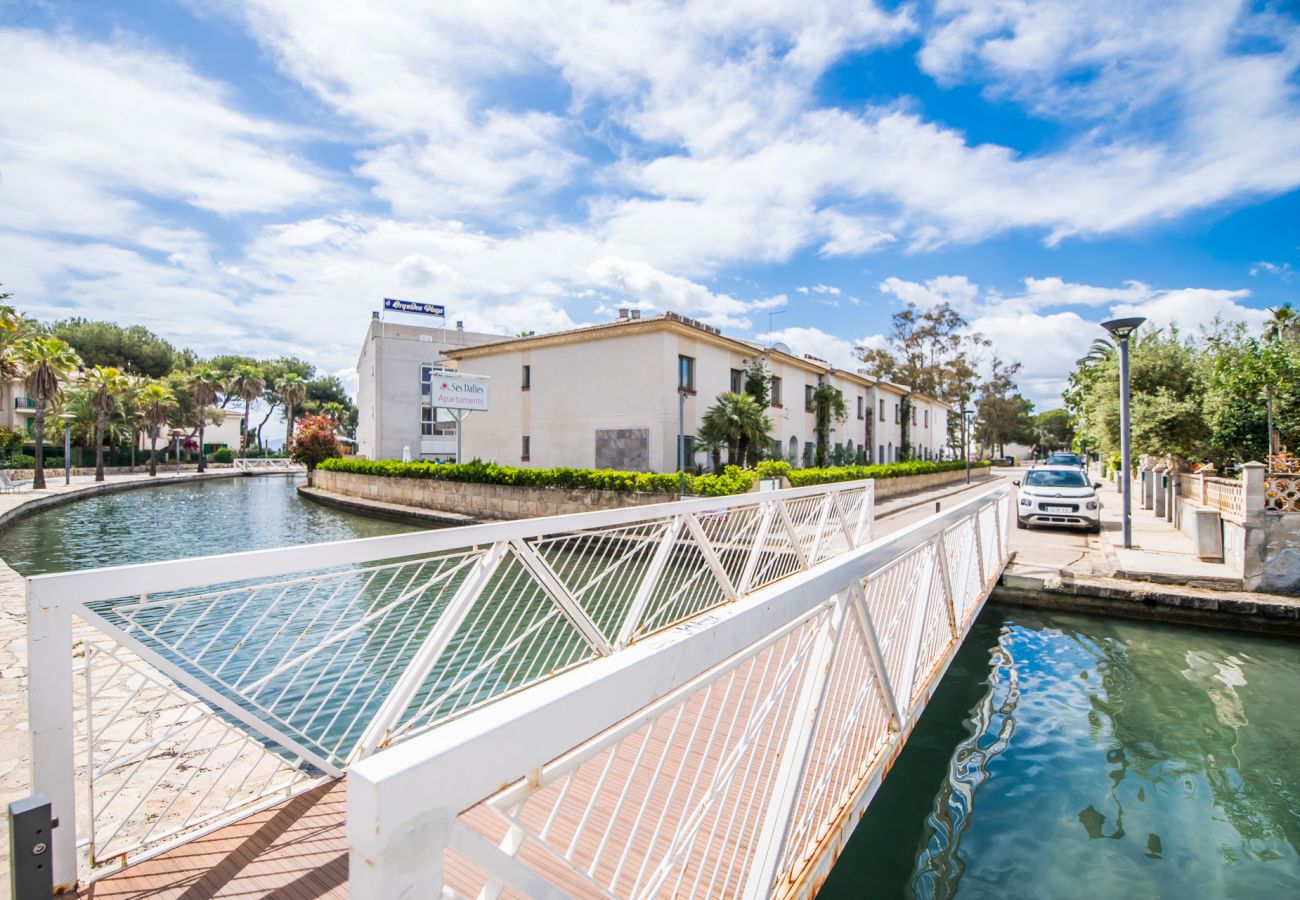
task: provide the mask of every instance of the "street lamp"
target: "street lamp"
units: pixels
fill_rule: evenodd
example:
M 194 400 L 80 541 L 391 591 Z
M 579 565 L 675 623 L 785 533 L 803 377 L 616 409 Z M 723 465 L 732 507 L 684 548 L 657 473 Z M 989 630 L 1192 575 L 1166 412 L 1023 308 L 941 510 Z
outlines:
M 1131 479 L 1130 475 L 1131 451 L 1129 364 L 1129 339 L 1139 326 L 1145 322 L 1143 316 L 1106 321 L 1101 324 L 1118 342 L 1120 353 L 1120 401 L 1122 474 L 1121 481 L 1122 503 L 1122 526 L 1123 548 L 1131 549 Z
M 965 462 L 965 483 L 969 486 L 971 478 L 970 453 L 969 444 L 971 435 L 974 410 L 966 409 L 964 398 L 961 411 L 962 419 L 962 451 Z
M 59 418 L 64 422 L 65 428 L 64 456 L 65 464 L 65 485 L 70 485 L 70 430 L 72 422 L 76 419 L 74 414 L 70 412 L 65 412 L 60 414 Z
M 181 472 L 180 449 L 180 439 L 185 433 L 178 429 L 173 429 L 170 433 L 173 443 L 173 448 L 175 463 L 175 471 L 178 476 Z

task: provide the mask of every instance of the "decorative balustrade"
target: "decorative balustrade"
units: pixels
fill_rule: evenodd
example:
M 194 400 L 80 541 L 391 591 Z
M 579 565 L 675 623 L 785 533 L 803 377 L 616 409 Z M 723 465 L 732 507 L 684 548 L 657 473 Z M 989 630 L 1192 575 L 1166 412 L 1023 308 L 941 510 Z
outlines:
M 57 883 L 106 874 L 337 776 L 356 761 L 595 661 L 655 643 L 665 630 L 736 602 L 866 544 L 872 529 L 873 482 L 866 481 L 159 563 L 36 577 L 28 580 L 29 693 L 34 789 L 49 796 L 63 825 L 55 834 L 54 863 Z M 980 572 L 991 572 L 999 543 L 986 545 Z M 958 543 L 977 540 L 968 524 Z
M 354 764 L 348 775 L 349 889 L 354 896 L 806 897 L 816 890 L 904 742 L 1006 562 L 1012 493 L 1003 486 L 866 547 L 851 550 L 630 649 L 583 665 Z
M 1245 502 L 1242 481 L 1215 477 L 1205 477 L 1203 481 L 1202 505 L 1206 506 L 1238 519 L 1244 518 L 1245 513 Z
M 1300 473 L 1280 473 L 1274 472 L 1268 474 L 1265 481 L 1265 509 L 1282 512 L 1300 513 Z
M 262 457 L 254 457 L 252 458 L 236 458 L 232 464 L 235 469 L 245 471 L 264 471 L 268 470 L 283 471 L 306 471 L 304 466 L 288 458 Z

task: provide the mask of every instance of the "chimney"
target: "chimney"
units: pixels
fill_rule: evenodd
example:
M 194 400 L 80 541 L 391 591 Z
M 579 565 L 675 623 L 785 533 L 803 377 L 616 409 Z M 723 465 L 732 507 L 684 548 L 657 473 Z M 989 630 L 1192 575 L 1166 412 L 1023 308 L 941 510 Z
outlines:
M 639 320 L 641 317 L 641 311 L 637 309 L 633 309 L 630 313 L 631 319 L 635 320 Z
M 618 316 L 619 320 L 628 320 L 630 312 L 628 308 L 618 308 Z

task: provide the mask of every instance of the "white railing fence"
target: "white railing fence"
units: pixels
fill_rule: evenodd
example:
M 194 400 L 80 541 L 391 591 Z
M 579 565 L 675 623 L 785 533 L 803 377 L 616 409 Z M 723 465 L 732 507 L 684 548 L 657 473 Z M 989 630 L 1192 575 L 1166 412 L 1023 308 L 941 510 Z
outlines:
M 351 893 L 370 898 L 407 896 L 494 897 L 810 896 L 825 875 L 924 707 L 1005 564 L 1012 492 L 1004 486 L 874 543 L 853 549 L 607 658 L 595 660 L 358 762 L 349 770 L 347 802 Z
M 245 458 L 241 457 L 234 460 L 233 466 L 236 470 L 253 471 L 273 470 L 278 471 L 306 471 L 305 466 L 287 458 Z
M 63 825 L 55 835 L 56 879 L 66 884 L 78 877 L 78 857 L 70 836 L 78 834 L 83 877 L 95 877 L 162 851 L 316 784 L 375 752 L 588 662 L 615 654 L 658 633 L 867 543 L 872 528 L 873 484 L 867 481 L 709 499 L 31 578 L 28 582 L 30 689 L 34 790 L 48 794 Z

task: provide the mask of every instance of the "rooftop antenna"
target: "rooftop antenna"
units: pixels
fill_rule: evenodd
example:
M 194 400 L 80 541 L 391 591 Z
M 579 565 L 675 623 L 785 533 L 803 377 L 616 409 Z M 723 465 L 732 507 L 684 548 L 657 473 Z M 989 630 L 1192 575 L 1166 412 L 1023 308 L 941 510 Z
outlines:
M 767 347 L 772 349 L 773 343 L 772 339 L 773 333 L 773 316 L 786 313 L 788 309 L 781 309 L 779 310 L 770 310 L 768 314 L 769 316 L 769 327 L 767 337 Z

